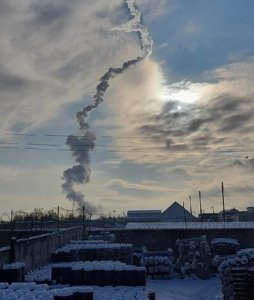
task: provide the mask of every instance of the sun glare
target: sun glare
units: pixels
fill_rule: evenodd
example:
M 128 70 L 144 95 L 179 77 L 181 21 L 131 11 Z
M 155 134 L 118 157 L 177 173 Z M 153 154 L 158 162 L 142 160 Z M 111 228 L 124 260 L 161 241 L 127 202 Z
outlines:
M 201 98 L 201 90 L 203 86 L 199 83 L 185 82 L 176 82 L 164 88 L 163 87 L 162 97 L 160 97 L 160 101 L 165 102 L 172 101 L 176 101 L 183 104 L 189 103 L 188 104 L 194 103 L 200 100 Z M 177 110 L 182 110 L 183 106 L 180 104 L 177 106 Z

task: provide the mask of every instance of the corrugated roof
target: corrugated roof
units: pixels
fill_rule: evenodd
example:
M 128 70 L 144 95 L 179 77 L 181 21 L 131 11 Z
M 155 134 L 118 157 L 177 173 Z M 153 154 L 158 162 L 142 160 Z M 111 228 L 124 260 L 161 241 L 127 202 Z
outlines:
M 130 218 L 155 218 L 159 219 L 160 215 L 161 215 L 161 211 L 159 210 L 130 210 L 132 211 L 127 211 L 127 217 Z
M 217 229 L 253 229 L 254 227 L 254 222 L 250 221 L 251 222 L 185 222 L 187 223 L 181 222 L 145 222 L 147 223 L 141 222 L 143 223 L 134 222 L 128 223 L 125 228 L 125 229 L 132 230 L 154 230 L 183 229 L 212 229 L 210 230 Z

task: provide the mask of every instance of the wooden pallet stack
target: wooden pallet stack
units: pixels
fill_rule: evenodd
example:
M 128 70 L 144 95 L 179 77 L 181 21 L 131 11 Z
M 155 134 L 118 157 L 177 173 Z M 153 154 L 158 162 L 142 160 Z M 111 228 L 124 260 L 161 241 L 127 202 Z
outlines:
M 253 300 L 254 298 L 254 249 L 246 249 L 238 251 L 236 255 L 232 257 L 226 258 L 221 264 L 218 269 L 220 273 L 220 277 L 222 282 L 222 292 L 224 296 L 224 300 Z
M 233 294 L 233 298 L 236 300 L 243 300 L 248 299 L 249 289 L 249 284 L 248 280 L 247 267 L 243 267 L 239 266 L 241 267 L 232 267 L 231 270 L 232 290 Z

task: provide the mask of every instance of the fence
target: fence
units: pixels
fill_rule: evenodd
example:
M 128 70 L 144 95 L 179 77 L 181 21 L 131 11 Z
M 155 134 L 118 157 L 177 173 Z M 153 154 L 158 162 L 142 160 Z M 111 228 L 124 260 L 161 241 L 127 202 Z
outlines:
M 250 221 L 251 222 L 167 222 L 141 223 L 137 222 L 133 223 L 128 223 L 125 228 L 127 230 L 160 230 L 181 229 L 189 229 L 193 230 L 198 229 L 196 230 L 205 229 L 239 229 L 254 229 L 254 222 Z
M 19 261 L 25 262 L 27 269 L 33 269 L 44 265 L 50 261 L 52 253 L 58 248 L 73 240 L 82 238 L 83 228 L 81 227 L 74 227 L 72 228 L 64 229 L 59 231 L 47 234 L 43 234 L 38 236 L 34 236 L 26 239 L 22 239 L 18 240 L 14 246 L 14 255 L 16 260 Z M 0 266 L 4 264 L 9 262 L 10 247 L 0 248 Z
M 16 211 L 12 211 L 9 213 L 0 213 L 0 231 L 6 231 L 4 230 L 10 231 L 10 237 L 12 237 L 15 233 L 23 231 L 23 232 L 27 232 L 27 236 L 33 235 L 32 232 L 46 232 L 59 230 L 61 228 L 65 228 L 77 226 L 83 226 L 83 234 L 85 235 L 88 228 L 90 228 L 91 217 L 91 213 L 86 210 L 84 206 L 81 208 L 69 210 L 58 206 L 58 207 L 45 211 L 42 209 L 36 209 L 30 213 L 20 210 Z

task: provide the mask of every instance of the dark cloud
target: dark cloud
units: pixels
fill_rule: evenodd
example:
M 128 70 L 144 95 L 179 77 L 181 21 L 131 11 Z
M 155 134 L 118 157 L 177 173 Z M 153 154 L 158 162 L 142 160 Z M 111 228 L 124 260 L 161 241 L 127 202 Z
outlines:
M 240 193 L 244 193 L 253 194 L 254 192 L 254 186 L 250 185 L 243 185 L 245 186 L 241 186 L 235 187 L 233 188 L 233 192 Z
M 0 70 L 0 88 L 2 91 L 7 90 L 5 91 L 15 90 L 13 91 L 18 90 L 26 88 L 30 85 L 31 81 L 21 77 L 17 75 L 13 75 L 6 72 Z
M 66 143 L 70 148 L 72 152 L 72 154 L 76 161 L 82 165 L 90 164 L 90 151 L 94 149 L 96 137 L 95 136 L 92 132 L 89 131 L 88 130 L 84 136 L 74 136 L 72 135 L 68 136 Z
M 62 2 L 56 1 L 52 2 L 48 2 L 42 1 L 43 2 L 38 2 L 32 6 L 32 10 L 34 11 L 35 15 L 35 21 L 37 25 L 50 25 L 55 22 L 61 20 L 66 19 L 64 18 L 70 17 L 71 10 L 69 5 L 67 5 Z
M 223 94 L 206 102 L 197 102 L 192 104 L 184 105 L 182 110 L 178 111 L 175 109 L 179 103 L 175 101 L 170 101 L 163 106 L 160 113 L 147 120 L 143 119 L 143 124 L 137 129 L 142 135 L 151 137 L 156 142 L 160 141 L 164 143 L 169 152 L 176 152 L 188 154 L 188 152 L 197 151 L 201 154 L 210 153 L 237 152 L 244 156 L 246 149 L 239 148 L 239 139 L 249 132 L 248 128 L 252 125 L 252 117 L 254 113 L 254 106 L 249 98 L 241 98 L 230 95 Z M 248 160 L 248 169 L 251 170 L 252 161 Z M 249 136 L 246 141 L 247 145 L 251 143 Z M 238 131 L 242 131 L 241 137 L 239 137 Z M 247 161 L 243 164 L 246 168 Z
M 14 12 L 14 8 L 6 1 L 4 0 L 0 0 L 0 14 L 1 18 L 2 18 L 6 17 L 9 13 Z
M 226 132 L 231 131 L 236 129 L 240 129 L 244 127 L 245 127 L 246 123 L 253 118 L 253 110 L 251 110 L 251 111 L 243 113 L 233 115 L 225 118 L 224 120 L 225 126 L 223 126 L 219 129 L 223 132 Z
M 188 132 L 195 132 L 204 124 L 210 121 L 208 120 L 210 119 L 204 119 L 200 118 L 202 119 L 197 119 L 191 120 L 189 124 L 188 125 L 188 129 L 187 127 Z
M 82 53 L 73 57 L 68 61 L 66 61 L 64 65 L 59 68 L 55 73 L 55 76 L 59 79 L 63 81 L 77 79 L 83 68 L 83 66 L 82 62 L 83 62 L 92 57 L 92 55 L 90 56 L 89 54 L 85 53 L 86 54 Z

